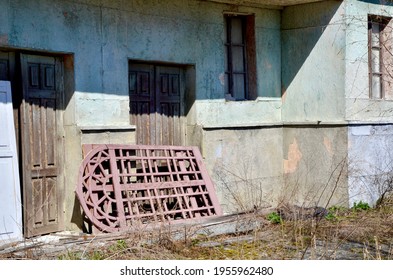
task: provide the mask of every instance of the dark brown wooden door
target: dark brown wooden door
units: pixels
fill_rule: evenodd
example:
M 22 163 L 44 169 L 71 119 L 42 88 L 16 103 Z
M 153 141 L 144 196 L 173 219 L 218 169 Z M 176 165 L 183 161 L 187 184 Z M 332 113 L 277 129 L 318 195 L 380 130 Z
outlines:
M 24 219 L 24 232 L 26 237 L 62 230 L 63 198 L 63 162 L 64 147 L 63 140 L 64 136 L 61 110 L 63 94 L 62 87 L 62 62 L 59 58 L 42 56 L 28 55 L 21 54 L 21 60 L 23 91 L 23 98 L 21 112 L 21 137 L 23 173 Z
M 136 144 L 161 145 L 184 145 L 185 133 L 184 125 L 182 120 L 184 115 L 183 108 L 184 91 L 183 78 L 183 71 L 181 67 L 167 66 L 144 64 L 136 64 L 130 63 L 129 79 L 130 111 L 131 124 L 136 125 Z
M 7 52 L 1 52 L 0 50 L 0 80 L 6 80 L 6 81 L 10 80 L 10 74 L 9 76 L 10 71 L 9 68 L 11 67 L 9 66 L 10 62 L 9 53 Z

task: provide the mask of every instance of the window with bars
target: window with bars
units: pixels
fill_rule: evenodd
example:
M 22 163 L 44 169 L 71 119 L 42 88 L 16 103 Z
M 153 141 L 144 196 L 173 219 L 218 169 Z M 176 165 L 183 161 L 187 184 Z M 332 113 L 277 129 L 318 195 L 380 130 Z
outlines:
M 369 78 L 370 98 L 375 99 L 382 99 L 391 94 L 392 85 L 392 61 L 393 63 L 392 54 L 392 39 L 391 18 L 373 15 L 368 15 L 368 37 L 369 59 Z
M 243 15 L 225 14 L 226 38 L 225 44 L 226 50 L 226 99 L 231 100 L 249 100 L 256 99 L 256 71 L 255 38 L 255 22 L 254 15 Z

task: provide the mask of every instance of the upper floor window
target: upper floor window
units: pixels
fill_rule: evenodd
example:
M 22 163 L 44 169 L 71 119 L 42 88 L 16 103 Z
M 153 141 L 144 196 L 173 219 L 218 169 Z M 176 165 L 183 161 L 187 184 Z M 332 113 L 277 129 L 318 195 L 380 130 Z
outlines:
M 253 15 L 241 15 L 225 14 L 226 38 L 225 46 L 226 50 L 226 99 L 231 100 L 249 100 L 256 99 L 256 65 L 255 42 L 255 20 Z
M 373 15 L 369 15 L 368 20 L 368 32 L 369 66 L 369 78 L 370 98 L 377 99 L 381 99 L 392 94 L 391 92 L 393 84 L 393 76 L 392 59 L 393 55 L 392 50 L 392 39 L 391 18 Z

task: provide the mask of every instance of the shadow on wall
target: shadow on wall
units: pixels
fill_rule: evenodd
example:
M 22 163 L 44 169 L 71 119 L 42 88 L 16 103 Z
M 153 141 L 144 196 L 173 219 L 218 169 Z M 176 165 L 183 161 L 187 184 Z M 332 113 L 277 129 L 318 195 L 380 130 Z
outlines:
M 311 5 L 297 5 L 285 8 L 282 14 L 282 44 L 281 48 L 282 52 L 282 84 L 283 94 L 291 84 L 295 77 L 306 61 L 329 24 L 333 24 L 332 19 L 336 14 L 340 6 L 342 1 L 324 1 L 319 3 L 315 3 Z
M 44 86 L 44 90 L 54 90 L 55 78 L 61 79 L 62 88 L 61 86 L 62 93 L 61 102 L 55 104 L 48 101 L 45 105 L 46 108 L 52 108 L 64 111 L 72 98 L 75 90 L 74 77 L 74 54 L 53 53 L 15 49 L 10 48 L 0 51 L 0 80 L 7 80 L 11 82 L 13 97 L 13 106 L 14 110 L 19 110 L 24 97 L 23 90 L 23 85 L 29 83 L 30 79 L 36 78 L 37 85 L 30 86 L 34 91 Z M 46 62 L 55 57 L 60 63 L 51 65 Z M 29 61 L 29 57 L 33 57 L 34 63 Z M 45 72 L 46 76 L 42 76 Z
M 373 4 L 380 4 L 388 6 L 393 6 L 393 2 L 388 0 L 358 0 L 359 2 L 363 2 Z

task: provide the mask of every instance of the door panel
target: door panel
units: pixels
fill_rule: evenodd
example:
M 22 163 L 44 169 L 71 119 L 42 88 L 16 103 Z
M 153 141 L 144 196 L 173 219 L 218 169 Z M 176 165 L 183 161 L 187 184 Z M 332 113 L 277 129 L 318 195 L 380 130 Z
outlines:
M 1 203 L 0 220 L 0 245 L 3 241 L 7 242 L 11 240 L 22 238 L 22 220 L 20 187 L 18 169 L 19 171 L 18 164 L 13 117 L 10 82 L 0 81 L 0 183 L 0 199 Z
M 63 156 L 64 152 L 63 137 L 64 136 L 61 111 L 62 101 L 62 64 L 59 58 L 53 57 L 26 55 L 21 54 L 21 59 L 23 90 L 22 117 L 22 158 L 24 169 L 23 179 L 24 183 L 24 208 L 25 236 L 27 237 L 57 231 L 62 228 L 62 213 L 63 203 L 62 199 L 63 189 Z
M 168 145 L 182 145 L 182 135 L 183 133 L 181 123 L 181 90 L 180 92 L 181 84 L 181 72 L 179 68 L 175 67 L 164 67 L 160 66 L 156 68 L 157 74 L 156 98 L 157 102 L 157 119 L 156 136 L 159 140 L 159 144 Z
M 9 68 L 8 63 L 9 65 L 8 57 L 2 56 L 2 53 L 0 53 L 0 80 L 9 80 L 9 74 L 8 76 L 9 70 Z
M 163 145 L 184 145 L 184 130 L 182 120 L 183 113 L 182 110 L 182 100 L 184 97 L 183 91 L 182 76 L 183 73 L 181 67 L 164 66 L 141 64 L 130 64 L 129 80 L 130 88 L 130 113 L 131 123 L 137 126 L 137 135 L 136 144 Z
M 155 138 L 151 133 L 154 129 L 154 122 L 155 118 L 154 113 L 155 110 L 154 105 L 154 96 L 153 92 L 154 88 L 154 66 L 142 64 L 137 64 L 129 71 L 129 87 L 130 101 L 131 123 L 137 126 L 136 142 L 139 143 L 151 144 L 155 142 Z
M 11 83 L 12 95 L 12 99 L 14 112 L 14 116 L 15 132 L 17 147 L 17 153 L 20 154 L 19 151 L 19 107 L 21 100 L 21 96 L 19 88 L 15 78 L 15 52 L 0 51 L 0 80 L 4 80 L 12 82 Z

